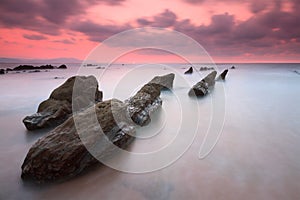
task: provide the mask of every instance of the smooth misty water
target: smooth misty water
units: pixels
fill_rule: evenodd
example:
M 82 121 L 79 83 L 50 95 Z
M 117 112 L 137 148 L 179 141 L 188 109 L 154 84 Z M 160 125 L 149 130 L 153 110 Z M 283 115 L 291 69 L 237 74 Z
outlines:
M 163 108 L 154 114 L 151 125 L 138 129 L 138 134 L 143 138 L 136 140 L 130 149 L 135 152 L 148 152 L 161 148 L 178 136 L 188 137 L 190 131 L 194 131 L 195 119 L 195 109 L 199 113 L 199 128 L 194 142 L 181 158 L 171 165 L 159 171 L 141 174 L 122 173 L 105 166 L 100 166 L 66 182 L 47 185 L 40 185 L 24 181 L 20 178 L 22 162 L 32 144 L 39 138 L 46 134 L 47 130 L 32 132 L 27 132 L 22 122 L 23 117 L 35 112 L 39 103 L 43 100 L 48 98 L 50 92 L 69 77 L 77 73 L 78 67 L 70 68 L 66 70 L 54 70 L 50 72 L 14 74 L 0 75 L 0 138 L 0 199 L 300 199 L 300 110 L 299 106 L 300 98 L 300 76 L 292 71 L 300 69 L 300 65 L 293 64 L 236 64 L 237 69 L 229 71 L 227 79 L 225 83 L 217 82 L 212 94 L 203 99 L 191 99 L 186 96 L 190 85 L 195 83 L 208 72 L 189 76 L 175 77 L 174 92 L 162 92 Z M 148 66 L 138 67 L 134 65 L 127 66 L 115 65 L 104 72 L 102 78 L 100 74 L 105 70 L 89 68 L 84 69 L 81 74 L 99 74 L 98 78 L 100 82 L 100 88 L 104 93 L 104 99 L 108 99 L 113 97 L 124 100 L 130 96 L 155 75 L 163 75 L 174 70 L 181 74 L 186 70 L 187 66 L 180 65 L 164 66 Z M 218 143 L 209 156 L 202 160 L 198 158 L 200 147 L 212 119 L 213 100 L 225 90 L 226 114 L 222 134 Z M 124 159 L 124 166 L 132 164 L 130 159 Z M 232 65 L 219 65 L 221 70 Z M 63 77 L 66 79 L 54 79 L 54 77 Z

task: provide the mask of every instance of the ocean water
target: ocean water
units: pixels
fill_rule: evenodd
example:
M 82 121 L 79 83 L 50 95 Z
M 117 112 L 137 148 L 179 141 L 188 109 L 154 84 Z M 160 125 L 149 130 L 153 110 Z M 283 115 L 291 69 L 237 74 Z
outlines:
M 293 71 L 300 71 L 300 64 L 235 64 L 236 69 L 229 70 L 226 82 L 217 82 L 214 89 L 209 95 L 201 99 L 189 98 L 187 94 L 190 87 L 206 75 L 210 71 L 199 72 L 192 75 L 182 75 L 188 66 L 183 64 L 161 65 L 116 65 L 103 69 L 93 67 L 81 68 L 77 65 L 69 65 L 67 70 L 53 70 L 36 73 L 11 73 L 0 76 L 0 189 L 0 199 L 131 199 L 288 199 L 300 199 L 300 106 L 300 75 Z M 51 91 L 71 76 L 76 74 L 85 75 L 92 74 L 96 76 L 104 93 L 104 99 L 117 98 L 124 101 L 155 75 L 163 75 L 171 72 L 176 73 L 173 91 L 162 92 L 163 107 L 153 114 L 151 125 L 137 129 L 138 139 L 134 141 L 130 150 L 139 153 L 156 152 L 171 146 L 171 151 L 167 154 L 162 153 L 143 164 L 129 157 L 122 158 L 122 168 L 129 170 L 137 166 L 151 172 L 144 173 L 124 173 L 103 165 L 90 170 L 68 181 L 49 184 L 39 184 L 21 180 L 21 166 L 28 151 L 35 142 L 50 130 L 27 132 L 21 120 L 27 115 L 35 113 L 40 102 L 48 98 Z M 232 66 L 233 64 L 220 64 L 216 67 L 221 71 Z M 206 151 L 202 155 L 200 150 L 203 143 Z M 2 64 L 0 68 L 14 67 Z M 152 172 L 151 167 L 160 169 Z M 197 69 L 204 65 L 197 64 Z

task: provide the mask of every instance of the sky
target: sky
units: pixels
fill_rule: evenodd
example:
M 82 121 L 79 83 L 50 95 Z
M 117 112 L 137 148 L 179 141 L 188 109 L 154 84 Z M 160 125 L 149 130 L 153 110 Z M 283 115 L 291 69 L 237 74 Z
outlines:
M 205 49 L 215 62 L 300 62 L 300 0 L 294 0 L 162 0 L 88 0 L 84 1 L 78 0 L 0 0 L 0 57 L 15 58 L 44 59 L 67 57 L 84 60 L 94 48 L 103 43 L 112 36 L 135 28 L 152 27 L 166 28 L 168 30 L 174 30 L 184 34 L 196 41 Z M 148 50 L 148 53 L 128 53 L 125 60 L 129 62 L 140 62 L 150 58 L 154 60 L 158 58 L 167 62 L 175 59 L 172 55 L 154 53 Z M 172 45 L 182 45 L 173 40 Z M 140 40 L 135 40 L 134 43 L 145 42 Z M 157 42 L 165 43 L 165 39 Z M 122 43 L 120 46 L 129 44 Z

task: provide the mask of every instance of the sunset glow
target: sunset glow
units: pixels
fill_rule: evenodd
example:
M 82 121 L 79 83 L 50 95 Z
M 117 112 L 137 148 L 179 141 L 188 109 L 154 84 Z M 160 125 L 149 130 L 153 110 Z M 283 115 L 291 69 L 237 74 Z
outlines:
M 42 59 L 67 57 L 71 58 L 84 59 L 92 49 L 111 36 L 120 32 L 140 27 L 156 27 L 167 28 L 181 32 L 191 37 L 202 45 L 216 62 L 300 62 L 300 15 L 298 11 L 300 7 L 300 2 L 296 0 L 279 0 L 269 1 L 249 0 L 245 1 L 229 0 L 168 0 L 164 1 L 156 0 L 149 1 L 131 0 L 89 0 L 84 3 L 80 0 L 64 1 L 54 0 L 50 1 L 44 0 L 40 1 L 30 0 L 19 1 L 15 0 L 1 0 L 0 5 L 0 57 Z M 162 61 L 172 62 L 173 57 L 159 57 Z M 131 55 L 139 62 L 146 57 Z M 154 55 L 149 55 L 152 59 Z

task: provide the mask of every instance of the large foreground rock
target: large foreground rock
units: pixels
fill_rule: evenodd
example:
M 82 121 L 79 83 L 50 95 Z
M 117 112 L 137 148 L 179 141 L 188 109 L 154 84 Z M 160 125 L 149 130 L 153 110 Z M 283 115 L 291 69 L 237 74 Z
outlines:
M 204 96 L 209 93 L 209 92 L 213 87 L 215 84 L 215 78 L 217 73 L 218 72 L 214 71 L 209 74 L 203 79 L 199 82 L 194 85 L 190 90 L 188 94 L 190 95 L 188 96 L 195 96 L 200 97 Z
M 98 162 L 87 150 L 80 138 L 77 132 L 74 122 L 75 117 L 80 120 L 78 123 L 82 124 L 82 131 L 85 131 L 84 137 L 85 145 L 98 146 L 99 157 L 109 156 L 115 147 L 115 145 L 119 147 L 124 148 L 135 138 L 130 135 L 134 135 L 135 131 L 134 127 L 125 122 L 122 126 L 114 120 L 116 114 L 119 118 L 117 119 L 126 118 L 126 108 L 125 104 L 118 100 L 110 100 L 102 102 L 96 104 L 95 107 L 91 107 L 71 117 L 61 125 L 57 127 L 44 137 L 40 139 L 32 146 L 27 155 L 22 166 L 22 178 L 28 178 L 35 179 L 40 181 L 61 179 L 71 177 L 76 175 L 88 167 Z M 103 141 L 108 139 L 113 142 L 114 145 L 103 145 Z M 96 113 L 98 122 L 91 120 L 92 116 Z M 103 131 L 104 135 L 99 133 Z
M 24 124 L 28 130 L 33 130 L 47 127 L 56 126 L 64 122 L 72 113 L 72 101 L 74 98 L 74 104 L 79 105 L 83 108 L 93 105 L 96 102 L 102 101 L 102 92 L 98 90 L 98 82 L 94 76 L 75 76 L 70 78 L 64 83 L 53 91 L 48 99 L 44 101 L 40 104 L 36 113 L 30 116 L 26 116 L 23 120 Z M 82 91 L 83 95 L 79 97 L 73 96 L 73 88 L 76 79 L 76 85 L 78 85 L 78 90 Z
M 147 124 L 151 121 L 150 114 L 156 110 L 161 106 L 162 102 L 159 97 L 161 88 L 161 84 L 157 83 L 148 83 L 141 88 L 134 96 L 130 98 L 124 103 L 115 99 L 98 103 L 95 105 L 75 114 L 62 124 L 53 130 L 47 135 L 40 139 L 32 146 L 27 155 L 22 166 L 22 178 L 31 178 L 39 181 L 52 180 L 57 180 L 71 177 L 78 174 L 88 167 L 98 163 L 98 160 L 93 157 L 86 148 L 85 144 L 96 150 L 96 158 L 106 158 L 114 153 L 117 147 L 125 148 L 133 141 L 135 133 L 135 126 L 143 126 Z M 96 121 L 92 120 L 96 113 Z M 111 141 L 110 146 L 106 141 Z M 76 120 L 76 127 L 74 121 L 74 120 Z

